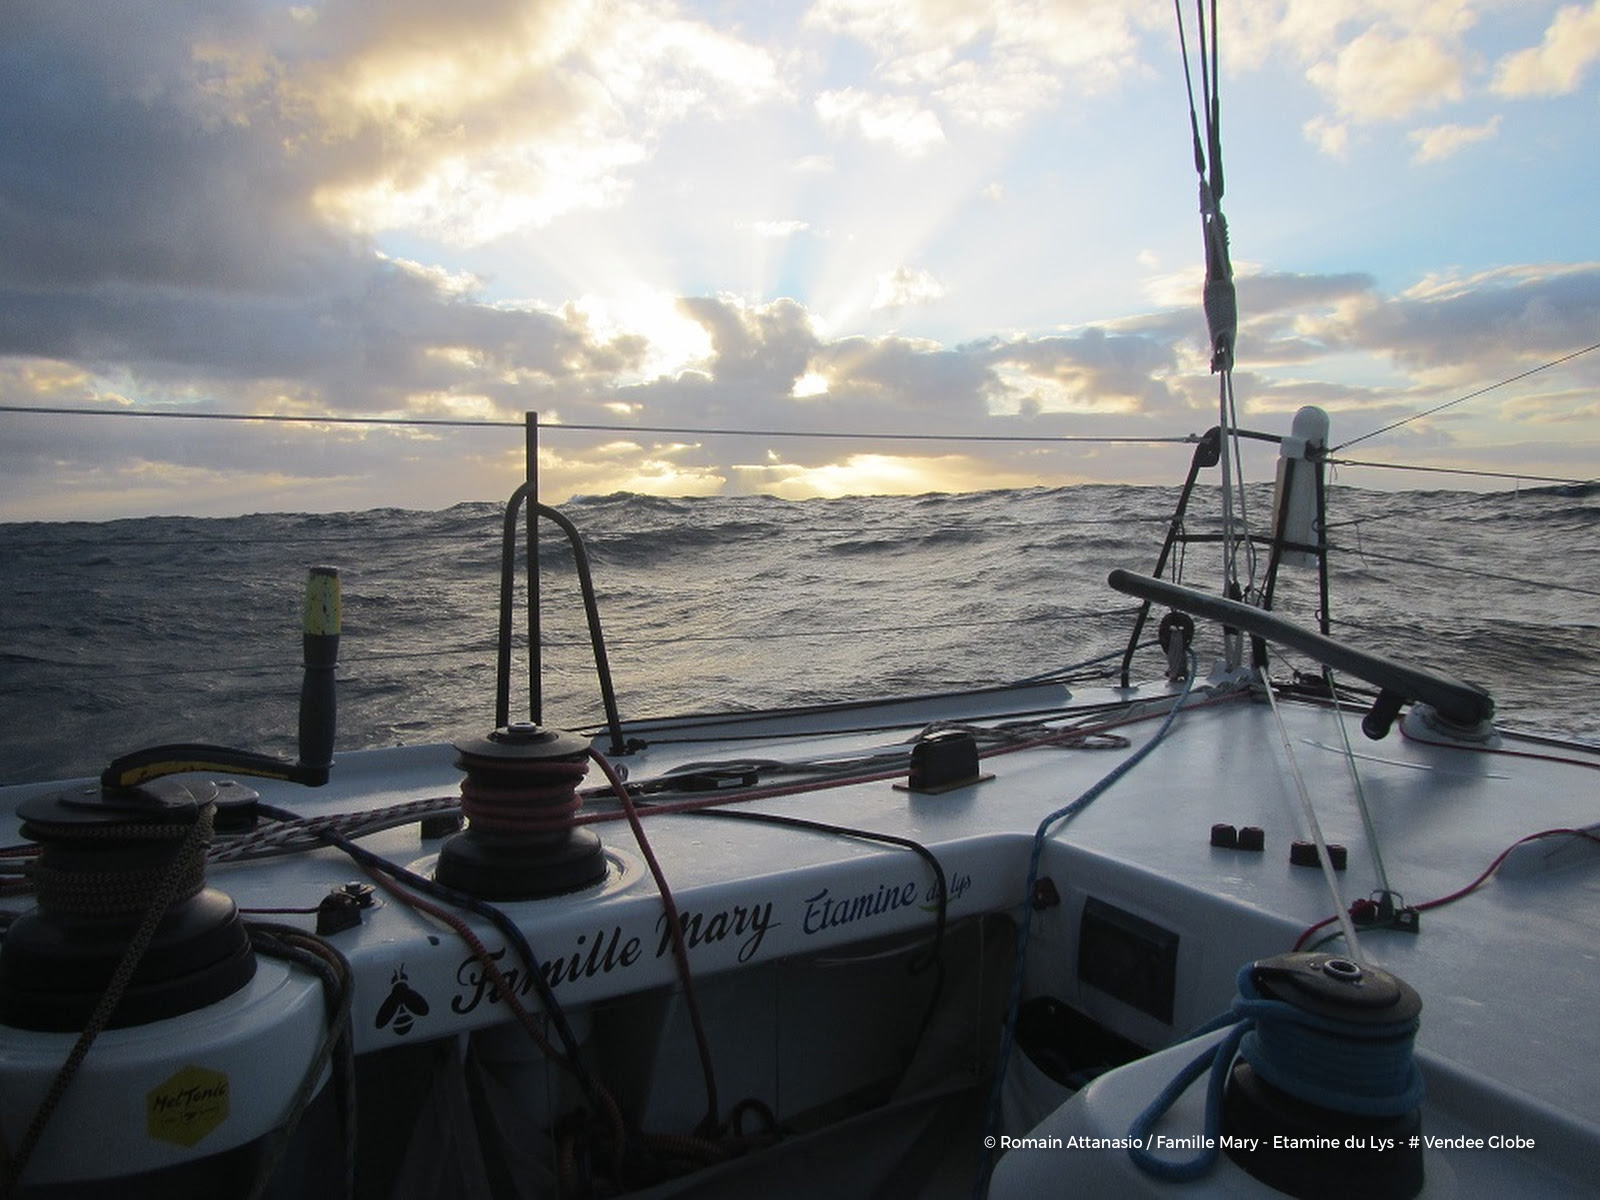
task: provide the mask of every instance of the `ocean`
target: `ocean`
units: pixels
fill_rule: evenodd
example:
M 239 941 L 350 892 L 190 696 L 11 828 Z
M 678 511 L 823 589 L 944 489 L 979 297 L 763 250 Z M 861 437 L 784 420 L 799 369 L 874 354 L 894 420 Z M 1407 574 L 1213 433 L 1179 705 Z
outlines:
M 344 591 L 338 748 L 345 750 L 481 736 L 493 725 L 502 505 L 466 504 L 439 510 L 0 524 L 0 783 L 93 775 L 114 756 L 145 745 L 188 740 L 293 755 L 300 673 L 299 609 L 308 566 L 340 567 Z M 562 507 L 587 543 L 620 707 L 625 718 L 764 707 L 1012 682 L 1120 652 L 1129 637 L 1132 604 L 1105 585 L 1112 567 L 1151 573 L 1178 493 L 1174 488 L 1087 485 L 1052 489 L 794 501 L 759 496 L 665 499 L 628 494 L 576 499 Z M 1489 492 L 1380 492 L 1337 484 L 1329 489 L 1333 636 L 1488 687 L 1506 727 L 1600 740 L 1594 695 L 1600 662 L 1600 487 Z M 603 717 L 571 555 L 551 524 L 541 532 L 545 724 L 591 729 Z M 1284 570 L 1273 607 L 1313 627 L 1318 596 L 1311 572 Z M 1218 589 L 1214 548 L 1191 546 L 1182 573 L 1191 587 Z M 525 715 L 527 655 L 519 606 L 513 714 Z M 1186 524 L 1191 533 L 1215 526 L 1215 497 L 1199 496 Z M 1158 678 L 1164 665 L 1153 649 L 1135 657 L 1135 678 Z M 1270 512 L 1270 493 L 1251 491 L 1248 512 L 1259 526 Z M 1216 637 L 1202 629 L 1201 654 L 1216 652 Z

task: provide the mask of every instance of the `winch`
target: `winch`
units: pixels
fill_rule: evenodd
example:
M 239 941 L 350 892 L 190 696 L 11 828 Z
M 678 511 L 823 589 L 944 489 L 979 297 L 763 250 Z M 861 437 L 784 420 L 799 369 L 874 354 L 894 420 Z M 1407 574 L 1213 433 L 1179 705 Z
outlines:
M 439 854 L 437 878 L 440 883 L 478 897 L 493 900 L 532 899 L 576 890 L 604 880 L 608 867 L 599 836 L 571 823 L 582 804 L 576 789 L 587 771 L 588 738 L 527 722 L 513 722 L 483 737 L 456 741 L 457 765 L 467 773 L 461 784 L 462 808 L 470 827 L 446 841 Z
M 1234 1139 L 1226 1153 L 1249 1174 L 1300 1200 L 1364 1195 L 1383 1200 L 1406 1200 L 1421 1191 L 1424 1182 L 1420 1114 L 1422 1082 L 1411 1051 L 1423 1002 L 1413 988 L 1384 969 L 1328 954 L 1289 954 L 1255 963 L 1241 983 L 1241 1007 L 1253 1014 L 1253 1027 L 1243 1035 L 1224 1093 L 1221 1128 Z
M 189 743 L 156 747 L 115 759 L 95 787 L 32 797 L 18 806 L 22 834 L 39 845 L 27 872 L 37 904 L 11 922 L 0 945 L 0 1128 L 6 1148 L 0 1194 L 85 1198 L 251 1194 L 253 1185 L 271 1180 L 265 1195 L 307 1200 L 337 1193 L 341 1182 L 325 1163 L 339 1152 L 337 1105 L 321 1081 L 337 1031 L 329 1029 L 335 991 L 348 992 L 348 972 L 336 953 L 308 954 L 297 946 L 300 931 L 246 926 L 232 898 L 206 884 L 206 853 L 219 829 L 251 825 L 254 791 L 200 776 L 219 770 L 318 785 L 328 780 L 334 737 L 333 679 L 341 620 L 337 571 L 316 567 L 307 584 L 299 762 L 221 747 Z
M 255 975 L 256 960 L 232 899 L 205 885 L 204 852 L 211 839 L 218 788 L 211 782 L 189 783 L 167 778 L 137 788 L 40 797 L 19 806 L 23 834 L 41 845 L 30 871 L 39 904 L 13 921 L 0 952 L 0 1023 L 24 1030 L 69 1031 L 84 1029 L 112 985 L 118 989 L 101 1025 L 113 1029 L 179 1016 L 232 995 Z

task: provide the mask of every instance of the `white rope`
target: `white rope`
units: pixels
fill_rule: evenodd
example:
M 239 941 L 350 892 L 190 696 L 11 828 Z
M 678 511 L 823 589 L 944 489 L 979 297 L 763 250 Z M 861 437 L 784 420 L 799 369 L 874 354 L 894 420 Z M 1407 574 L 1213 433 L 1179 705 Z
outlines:
M 1344 754 L 1350 773 L 1364 830 L 1372 853 L 1378 883 L 1383 894 L 1389 895 L 1391 890 L 1382 858 L 1377 833 L 1372 821 L 1354 750 L 1348 733 L 1343 706 L 1339 700 L 1336 681 L 1331 668 L 1325 668 L 1342 742 Z
M 1366 961 L 1358 942 L 1354 927 L 1341 897 L 1323 833 L 1318 822 L 1308 788 L 1290 740 L 1284 720 L 1278 706 L 1270 679 L 1263 676 L 1262 681 L 1296 786 L 1303 813 L 1318 854 L 1319 861 L 1350 956 L 1360 964 Z

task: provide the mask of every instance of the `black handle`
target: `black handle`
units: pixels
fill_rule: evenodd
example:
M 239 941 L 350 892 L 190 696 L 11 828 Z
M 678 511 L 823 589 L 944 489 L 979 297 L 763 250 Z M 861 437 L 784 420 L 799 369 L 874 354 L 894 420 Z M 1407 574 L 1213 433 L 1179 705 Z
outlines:
M 102 787 L 112 790 L 135 787 L 150 780 L 174 774 L 197 772 L 224 773 L 285 780 L 309 786 L 323 786 L 329 780 L 336 729 L 335 673 L 342 616 L 342 602 L 337 568 L 313 567 L 307 581 L 304 611 L 304 670 L 299 719 L 299 762 L 293 763 L 265 754 L 200 743 L 167 744 L 139 750 L 115 759 L 101 774 Z
M 342 603 L 338 569 L 319 565 L 310 569 L 306 588 L 304 614 L 304 670 L 299 713 L 299 765 L 302 769 L 323 771 L 325 783 L 327 769 L 332 766 L 337 719 L 335 680 L 342 616 Z
M 1336 670 L 1352 674 L 1397 697 L 1427 703 L 1447 721 L 1472 728 L 1493 717 L 1494 699 L 1480 687 L 1350 647 L 1264 610 L 1154 578 L 1118 569 L 1111 572 L 1107 583 L 1120 592 L 1217 621 L 1303 653 Z M 1372 729 L 1382 728 L 1381 737 L 1388 724 L 1376 720 Z

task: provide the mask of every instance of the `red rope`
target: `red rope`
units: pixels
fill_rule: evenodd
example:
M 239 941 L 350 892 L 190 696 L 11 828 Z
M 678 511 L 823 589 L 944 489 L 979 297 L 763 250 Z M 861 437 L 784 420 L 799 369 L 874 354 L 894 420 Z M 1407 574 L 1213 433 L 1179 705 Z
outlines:
M 1600 838 L 1586 829 L 1570 828 L 1553 828 L 1528 835 L 1514 842 L 1493 859 L 1489 866 L 1467 885 L 1447 895 L 1412 906 L 1418 912 L 1439 908 L 1464 898 L 1484 885 L 1498 870 L 1510 854 L 1518 847 L 1529 842 L 1556 836 L 1569 836 L 1582 838 L 1600 845 Z M 1304 929 L 1292 948 L 1297 952 L 1309 941 L 1316 932 L 1336 922 L 1338 918 L 1334 915 Z M 1358 900 L 1357 905 L 1366 903 Z
M 695 993 L 683 933 L 682 921 L 664 873 L 650 845 L 638 812 L 622 778 L 604 755 L 591 747 L 588 753 L 605 774 L 621 804 L 639 847 L 661 894 L 674 961 L 683 987 L 685 1001 L 696 1043 L 707 1094 L 707 1111 L 700 1130 L 712 1134 L 720 1124 L 717 1090 L 709 1043 Z
M 583 803 L 576 789 L 588 769 L 587 762 L 555 760 L 520 764 L 518 774 L 526 776 L 527 782 L 489 784 L 468 775 L 460 784 L 462 812 L 476 828 L 507 834 L 531 834 L 561 832 L 570 828 Z

